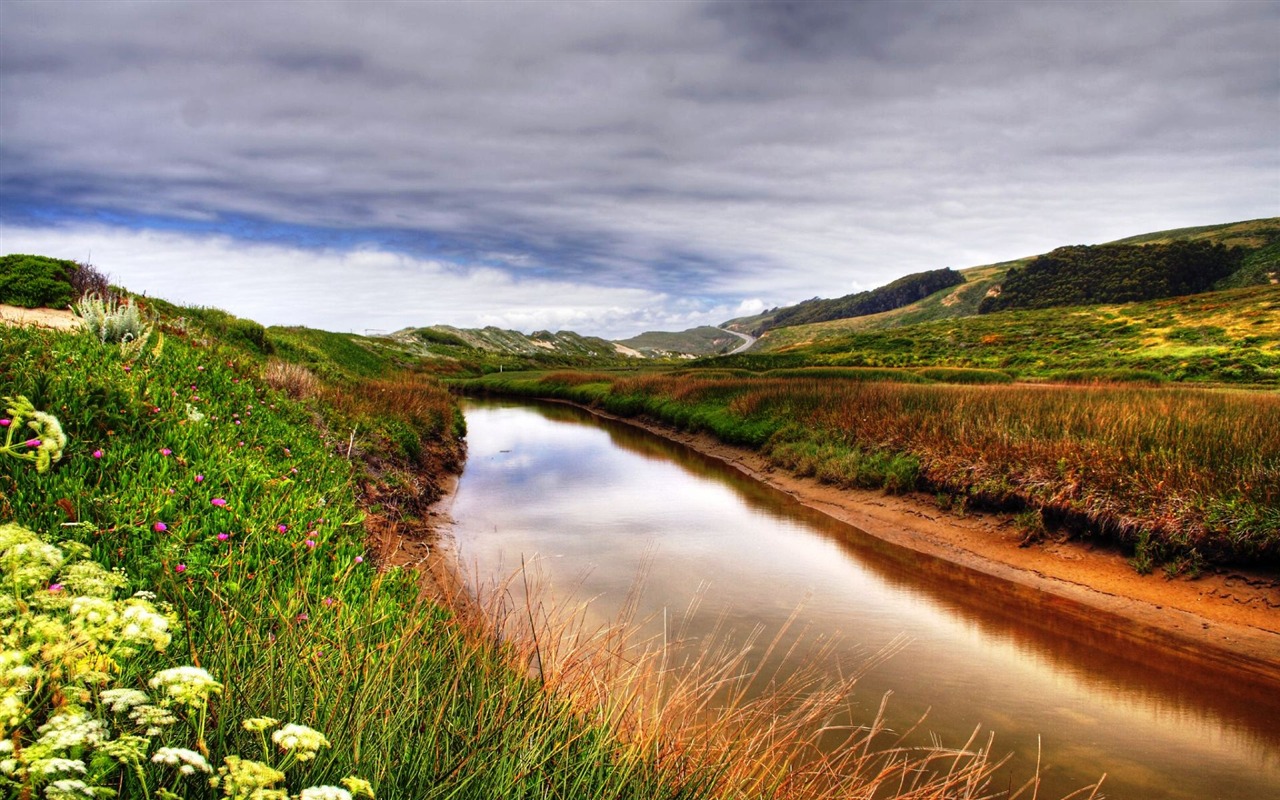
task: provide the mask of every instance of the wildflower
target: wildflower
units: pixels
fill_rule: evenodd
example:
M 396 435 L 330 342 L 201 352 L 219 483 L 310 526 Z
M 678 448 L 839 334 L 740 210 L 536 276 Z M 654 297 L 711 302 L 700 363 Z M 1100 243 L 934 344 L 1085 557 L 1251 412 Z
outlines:
M 163 764 L 177 768 L 181 775 L 192 775 L 197 771 L 211 773 L 212 769 L 204 757 L 200 754 L 189 749 L 172 747 L 160 747 L 151 758 L 152 763 Z
M 114 713 L 122 713 L 149 703 L 149 699 L 146 693 L 136 689 L 128 688 L 117 688 L 102 691 L 100 695 L 101 702 Z
M 159 706 L 146 704 L 135 707 L 129 714 L 130 719 L 141 727 L 145 728 L 145 735 L 149 737 L 156 736 L 162 733 L 164 728 L 176 723 L 177 719 L 170 711 Z
M 302 790 L 299 796 L 299 800 L 352 800 L 352 794 L 345 789 L 338 787 L 327 785 L 321 785 L 312 787 Z
M 322 733 L 304 725 L 290 723 L 275 731 L 272 735 L 272 741 L 285 751 L 291 753 L 300 761 L 305 761 L 313 759 L 322 747 L 329 747 L 330 743 Z
M 24 442 L 25 446 L 32 449 L 36 449 L 40 447 L 42 443 L 40 439 L 34 438 Z
M 45 789 L 44 795 L 49 800 L 71 800 L 75 798 L 93 798 L 97 796 L 91 787 L 81 780 L 75 779 L 62 779 L 50 783 Z
M 326 606 L 332 606 L 336 601 L 331 597 L 324 597 L 322 603 Z
M 49 592 L 54 593 L 61 592 L 64 588 L 63 584 L 59 583 L 53 583 L 49 585 L 48 590 Z
M 224 498 L 214 498 L 210 501 L 213 506 L 222 507 L 226 506 L 227 502 Z
M 210 785 L 221 786 L 224 796 L 232 798 L 265 798 L 278 796 L 289 797 L 283 792 L 269 793 L 270 787 L 285 779 L 285 774 L 260 762 L 243 759 L 237 756 L 226 756 L 215 778 L 210 779 Z
M 225 542 L 230 538 L 230 534 L 223 532 L 217 534 L 217 540 Z
M 311 539 L 306 539 L 305 542 L 306 546 L 310 549 L 315 548 L 317 544 L 315 540 Z
M 95 746 L 108 738 L 103 722 L 92 719 L 86 712 L 77 710 L 71 711 L 64 710 L 49 719 L 45 724 L 40 726 L 38 731 L 41 735 L 35 744 L 52 752 L 64 751 L 85 746 Z
M 340 781 L 351 793 L 354 796 L 365 795 L 372 800 L 375 796 L 370 782 L 361 778 L 354 776 L 349 776 L 344 778 Z
M 9 427 L 12 421 L 7 418 L 3 418 L 5 419 L 0 419 L 0 427 Z
M 359 555 L 354 558 L 354 563 L 359 564 L 363 563 L 364 559 L 362 555 Z
M 202 483 L 205 477 L 201 474 L 197 474 L 193 480 L 197 483 Z
M 302 612 L 296 616 L 296 620 L 304 622 L 309 620 L 309 616 L 306 612 Z
M 47 758 L 33 761 L 30 766 L 31 771 L 46 776 L 53 776 L 69 773 L 86 774 L 86 765 L 80 759 L 54 758 Z
M 180 563 L 175 566 L 175 572 L 179 574 L 184 573 L 187 568 L 184 563 Z
M 166 457 L 172 454 L 171 449 L 167 448 L 161 448 L 159 451 L 161 455 Z
M 164 532 L 168 530 L 167 526 L 163 521 L 158 521 L 153 525 L 153 529 L 157 532 Z
M 242 726 L 246 731 L 255 732 L 261 732 L 266 730 L 279 724 L 281 720 L 271 717 L 257 717 L 247 719 L 242 722 Z
M 277 529 L 279 533 L 283 534 L 288 531 L 288 526 L 284 524 L 278 524 Z
M 101 449 L 97 449 L 91 454 L 93 458 L 97 459 L 101 459 L 103 457 L 103 453 Z
M 193 666 L 181 666 L 160 671 L 151 678 L 149 685 L 153 688 L 161 689 L 168 699 L 192 707 L 202 706 L 212 694 L 221 693 L 223 687 L 221 683 L 213 679 L 207 671 Z

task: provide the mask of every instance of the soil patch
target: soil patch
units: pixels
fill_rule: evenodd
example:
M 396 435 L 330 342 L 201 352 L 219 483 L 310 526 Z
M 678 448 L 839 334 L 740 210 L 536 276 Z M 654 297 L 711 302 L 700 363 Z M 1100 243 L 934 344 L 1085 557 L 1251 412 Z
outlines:
M 63 310 L 47 308 L 38 308 L 32 309 L 0 304 L 0 324 L 12 327 L 31 326 L 60 330 L 73 330 L 79 327 L 79 319 L 69 310 Z

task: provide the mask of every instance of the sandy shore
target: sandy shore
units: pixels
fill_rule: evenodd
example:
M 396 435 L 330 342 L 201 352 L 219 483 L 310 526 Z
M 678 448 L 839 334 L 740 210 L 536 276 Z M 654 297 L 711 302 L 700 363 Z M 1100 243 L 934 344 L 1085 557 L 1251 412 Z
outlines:
M 1138 575 L 1119 551 L 1076 541 L 1049 540 L 1023 547 L 1023 535 L 1009 515 L 969 513 L 962 516 L 938 510 L 930 497 L 918 495 L 891 496 L 880 491 L 840 489 L 772 467 L 759 453 L 720 442 L 707 434 L 691 434 L 652 422 L 621 418 L 586 407 L 593 414 L 644 429 L 716 459 L 761 482 L 791 495 L 799 502 L 899 548 L 961 567 L 976 590 L 992 593 L 992 579 L 1002 582 L 998 595 L 1004 599 L 1011 596 L 1103 630 L 1120 643 L 1149 648 L 1258 683 L 1280 685 L 1280 574 L 1230 568 L 1209 570 L 1197 579 L 1168 579 L 1162 574 Z
M 31 326 L 62 330 L 71 330 L 79 326 L 79 319 L 69 310 L 42 308 L 29 309 L 0 303 L 0 324 L 12 326 Z

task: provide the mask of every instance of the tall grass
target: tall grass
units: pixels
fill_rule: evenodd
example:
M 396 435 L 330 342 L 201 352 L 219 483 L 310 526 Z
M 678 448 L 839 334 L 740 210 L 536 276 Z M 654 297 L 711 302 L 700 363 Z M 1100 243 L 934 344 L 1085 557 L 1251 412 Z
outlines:
M 1273 393 L 1113 385 L 1055 386 L 914 384 L 815 377 L 808 371 L 753 377 L 650 374 L 577 387 L 563 381 L 486 379 L 468 384 L 480 390 L 559 397 L 589 403 L 623 415 L 643 415 L 684 428 L 707 431 L 728 442 L 759 448 L 782 466 L 840 485 L 951 493 L 971 502 L 1012 510 L 1040 509 L 1048 522 L 1079 532 L 1118 540 L 1158 561 L 1182 563 L 1189 568 L 1213 561 L 1280 564 L 1280 396 Z

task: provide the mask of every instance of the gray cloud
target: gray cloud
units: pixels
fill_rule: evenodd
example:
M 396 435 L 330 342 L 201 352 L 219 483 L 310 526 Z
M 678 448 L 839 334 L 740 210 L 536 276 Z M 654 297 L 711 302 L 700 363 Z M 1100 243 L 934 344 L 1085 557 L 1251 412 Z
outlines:
M 689 318 L 688 302 L 706 316 L 756 297 L 768 305 L 871 286 L 919 269 L 980 263 L 1160 228 L 1274 215 L 1280 205 L 1280 61 L 1275 54 L 1280 7 L 1271 3 L 1024 4 L 1020 3 L 26 3 L 9 1 L 0 10 L 0 188 L 6 231 L 36 231 L 48 220 L 108 219 L 128 228 L 239 221 L 258 239 L 403 252 L 460 276 L 481 265 L 511 275 L 503 291 L 520 292 L 523 278 L 666 298 L 672 320 Z M 530 313 L 526 297 L 490 294 L 485 314 Z M 445 311 L 426 307 L 419 321 L 433 321 Z

